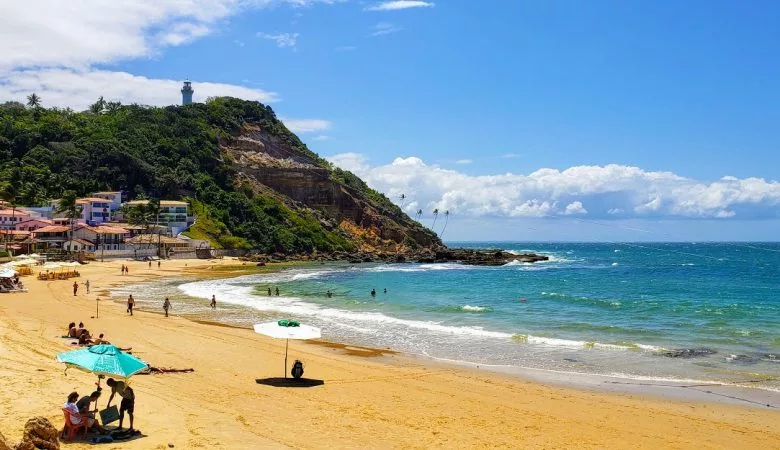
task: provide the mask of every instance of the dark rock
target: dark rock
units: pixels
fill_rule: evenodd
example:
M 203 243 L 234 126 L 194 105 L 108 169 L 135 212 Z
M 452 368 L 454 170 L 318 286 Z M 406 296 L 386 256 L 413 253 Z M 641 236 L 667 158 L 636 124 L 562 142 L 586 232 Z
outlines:
M 703 348 L 692 348 L 690 349 L 680 349 L 666 350 L 659 353 L 663 356 L 674 358 L 681 358 L 685 359 L 699 357 L 707 356 L 718 353 L 715 349 Z

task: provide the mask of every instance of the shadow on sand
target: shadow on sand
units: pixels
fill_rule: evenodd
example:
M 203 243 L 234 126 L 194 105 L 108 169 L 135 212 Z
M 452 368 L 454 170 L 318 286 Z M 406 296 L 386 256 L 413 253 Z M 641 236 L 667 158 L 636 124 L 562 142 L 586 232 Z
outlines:
M 275 387 L 312 387 L 324 385 L 324 380 L 303 378 L 299 379 L 275 377 L 268 378 L 256 379 L 256 383 L 259 384 Z

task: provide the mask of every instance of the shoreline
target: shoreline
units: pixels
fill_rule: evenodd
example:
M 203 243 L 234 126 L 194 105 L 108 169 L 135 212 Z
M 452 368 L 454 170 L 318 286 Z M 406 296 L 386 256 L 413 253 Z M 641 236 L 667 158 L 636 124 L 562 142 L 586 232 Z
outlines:
M 126 317 L 123 306 L 109 301 L 100 306 L 100 319 L 93 319 L 96 295 L 112 286 L 185 275 L 198 275 L 214 266 L 234 266 L 236 261 L 217 261 L 165 261 L 160 270 L 143 268 L 143 263 L 131 262 L 131 275 L 119 276 L 120 261 L 85 265 L 79 283 L 89 278 L 94 288 L 89 298 L 69 295 L 69 281 L 42 281 L 29 277 L 22 278 L 30 292 L 0 296 L 0 323 L 4 337 L 0 344 L 0 398 L 8 407 L 0 421 L 0 429 L 10 441 L 19 441 L 25 420 L 38 414 L 49 418 L 56 427 L 61 426 L 60 404 L 73 388 L 85 392 L 96 379 L 89 374 L 69 370 L 66 377 L 53 356 L 72 347 L 57 337 L 67 322 L 83 320 L 93 333 L 106 332 L 107 338 L 121 346 L 133 345 L 134 353 L 154 366 L 195 368 L 195 373 L 138 376 L 131 379 L 138 398 L 135 424 L 147 437 L 121 444 L 122 448 L 167 448 L 168 442 L 184 448 L 239 448 L 251 442 L 262 448 L 320 448 L 335 438 L 348 447 L 426 447 L 457 446 L 464 447 L 619 447 L 645 445 L 684 447 L 767 448 L 780 441 L 777 411 L 693 399 L 677 400 L 638 393 L 624 394 L 570 388 L 524 378 L 419 359 L 409 355 L 336 343 L 290 343 L 291 358 L 305 359 L 305 377 L 324 381 L 322 386 L 307 388 L 276 387 L 254 383 L 281 377 L 284 343 L 259 336 L 247 329 L 196 322 L 186 318 L 139 311 L 134 318 Z M 216 278 L 230 276 L 218 269 Z M 85 442 L 67 448 L 87 448 Z
M 669 377 L 650 377 L 628 374 L 602 374 L 531 367 L 484 363 L 448 359 L 396 350 L 389 347 L 367 346 L 353 343 L 319 339 L 314 341 L 303 341 L 302 344 L 341 349 L 348 355 L 367 357 L 382 356 L 390 354 L 422 364 L 433 364 L 448 367 L 454 366 L 479 373 L 490 372 L 515 377 L 522 381 L 607 393 L 636 394 L 650 396 L 660 399 L 736 404 L 754 408 L 780 410 L 780 392 L 770 388 L 742 386 L 714 380 L 680 379 Z M 297 265 L 265 266 L 263 271 L 243 269 L 217 274 L 211 273 L 192 274 L 181 281 L 187 282 L 264 273 L 275 273 L 290 267 L 308 267 Z M 206 325 L 252 331 L 250 326 L 229 323 L 214 319 L 204 319 L 200 314 L 188 313 L 178 316 L 193 322 Z M 121 305 L 124 301 L 113 295 L 114 301 Z M 164 315 L 158 311 L 145 311 L 146 313 Z M 250 307 L 230 305 L 238 309 Z M 155 283 L 155 279 L 143 283 Z M 184 295 L 195 301 L 197 298 Z M 318 267 L 312 263 L 311 267 Z

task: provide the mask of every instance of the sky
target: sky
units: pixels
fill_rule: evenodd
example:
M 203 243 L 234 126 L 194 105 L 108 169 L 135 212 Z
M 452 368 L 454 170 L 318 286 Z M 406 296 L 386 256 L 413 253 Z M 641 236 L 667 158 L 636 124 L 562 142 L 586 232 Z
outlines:
M 776 241 L 780 236 L 780 91 L 780 2 L 755 0 L 748 6 L 732 0 L 644 1 L 602 0 L 381 1 L 377 0 L 83 0 L 5 0 L 0 3 L 0 101 L 18 100 L 36 91 L 46 105 L 83 109 L 102 95 L 108 100 L 155 105 L 179 104 L 182 79 L 192 79 L 195 102 L 222 94 L 269 103 L 287 125 L 314 151 L 344 169 L 353 171 L 408 212 L 448 240 L 580 241 L 749 240 Z

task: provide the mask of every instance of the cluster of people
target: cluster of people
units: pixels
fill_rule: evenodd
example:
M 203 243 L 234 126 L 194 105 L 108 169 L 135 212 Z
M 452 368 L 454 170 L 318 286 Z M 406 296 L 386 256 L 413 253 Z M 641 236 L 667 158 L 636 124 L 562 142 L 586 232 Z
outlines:
M 85 423 L 87 429 L 103 434 L 109 433 L 108 431 L 100 425 L 96 419 L 96 415 L 98 412 L 98 400 L 101 396 L 102 390 L 98 383 L 98 388 L 89 395 L 80 397 L 79 393 L 75 391 L 68 395 L 66 402 L 62 408 L 69 416 L 69 422 L 74 425 L 81 425 Z M 133 431 L 135 397 L 133 389 L 123 381 L 118 381 L 110 378 L 105 382 L 111 390 L 111 394 L 105 407 L 109 409 L 114 398 L 117 394 L 121 399 L 119 409 L 119 420 L 118 429 L 122 429 L 125 412 L 129 416 L 129 430 Z M 64 428 L 61 433 L 64 435 L 66 431 Z
M 73 295 L 76 296 L 79 288 L 79 285 L 77 281 L 74 281 L 73 286 Z M 86 293 L 89 294 L 90 292 L 90 284 L 89 280 L 87 280 L 83 283 L 86 289 Z
M 373 297 L 377 296 L 375 295 L 377 294 L 375 289 L 372 289 L 370 295 Z M 388 289 L 384 288 L 383 291 L 384 294 L 386 294 Z
M 275 295 L 278 296 L 280 295 L 280 292 L 278 287 L 279 286 L 275 287 Z M 272 296 L 272 292 L 271 287 L 268 287 L 267 293 L 268 291 L 268 296 Z
M 8 292 L 22 290 L 24 289 L 23 283 L 19 278 L 18 273 L 11 278 L 0 278 L 0 292 Z
M 123 264 L 121 266 L 121 271 L 122 275 L 125 275 L 129 273 L 129 268 L 127 265 Z

